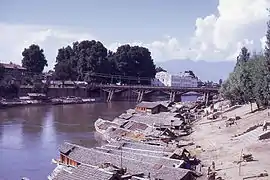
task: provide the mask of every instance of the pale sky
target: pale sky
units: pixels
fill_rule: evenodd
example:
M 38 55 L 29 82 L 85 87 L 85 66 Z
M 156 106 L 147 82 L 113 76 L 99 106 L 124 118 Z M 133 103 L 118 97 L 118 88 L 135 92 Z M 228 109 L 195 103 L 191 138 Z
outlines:
M 132 45 L 141 45 L 149 48 L 155 62 L 167 61 L 173 59 L 184 59 L 214 61 L 234 60 L 242 46 L 247 46 L 251 51 L 256 50 L 260 51 L 262 46 L 264 46 L 264 38 L 266 30 L 266 22 L 269 19 L 267 9 L 270 5 L 270 0 L 154 0 L 138 0 L 134 1 L 120 0 L 48 0 L 44 1 L 40 0 L 0 0 L 0 62 L 8 62 L 12 61 L 21 65 L 21 53 L 24 48 L 34 43 L 38 44 L 44 51 L 49 64 L 49 69 L 53 68 L 57 51 L 60 48 L 68 45 L 75 41 L 87 40 L 100 40 L 109 50 L 115 50 L 118 46 L 128 43 Z

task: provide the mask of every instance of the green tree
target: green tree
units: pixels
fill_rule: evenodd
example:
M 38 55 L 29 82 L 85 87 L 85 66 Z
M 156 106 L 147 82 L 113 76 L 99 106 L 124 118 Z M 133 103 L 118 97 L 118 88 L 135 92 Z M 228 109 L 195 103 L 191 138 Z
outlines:
M 146 77 L 150 79 L 155 77 L 156 72 L 155 65 L 151 56 L 150 52 L 147 48 L 143 47 L 126 45 L 121 45 L 123 46 L 118 47 L 116 52 L 114 54 L 114 58 L 117 65 L 118 72 L 123 76 L 144 77 Z M 129 82 L 131 83 L 138 84 L 136 83 L 148 84 L 151 82 L 149 81 L 137 81 L 136 80 Z
M 5 70 L 4 66 L 0 63 L 0 81 L 4 78 Z
M 254 84 L 253 90 L 253 94 L 255 98 L 255 102 L 256 102 L 258 108 L 267 106 L 268 102 L 267 98 L 268 94 L 268 85 L 266 77 L 267 71 L 265 64 L 265 58 L 263 54 L 260 54 L 254 53 L 251 58 L 250 65 L 250 66 L 252 69 L 252 80 Z
M 25 48 L 23 52 L 22 53 L 23 58 L 22 61 L 22 66 L 26 68 L 29 71 L 35 73 L 42 73 L 42 70 L 43 72 L 45 66 L 48 66 L 47 61 L 45 57 L 43 49 L 41 49 L 38 45 L 32 44 L 29 48 Z
M 245 47 L 243 47 L 238 57 L 237 56 L 237 61 L 235 69 L 239 76 L 240 80 L 240 84 L 239 85 L 241 89 L 244 102 L 245 103 L 250 103 L 251 107 L 251 111 L 253 111 L 252 107 L 252 103 L 254 100 L 254 95 L 253 91 L 254 83 L 252 80 L 252 67 L 253 63 L 250 63 L 250 53 L 249 53 L 247 48 Z
M 63 80 L 61 81 L 68 80 L 75 80 L 78 78 L 77 67 L 77 61 L 74 50 L 69 46 L 67 46 L 67 47 L 59 49 L 58 52 L 56 59 L 55 70 L 54 74 L 57 80 Z
M 266 67 L 265 72 L 266 70 L 265 74 L 265 77 L 264 78 L 267 83 L 267 87 L 268 87 L 266 95 L 267 102 L 267 106 L 269 104 L 270 96 L 270 88 L 269 90 L 270 82 L 270 21 L 268 21 L 267 24 L 266 41 L 265 43 L 266 43 L 264 51 L 264 55 L 265 59 L 264 57 L 265 61 L 264 64 Z

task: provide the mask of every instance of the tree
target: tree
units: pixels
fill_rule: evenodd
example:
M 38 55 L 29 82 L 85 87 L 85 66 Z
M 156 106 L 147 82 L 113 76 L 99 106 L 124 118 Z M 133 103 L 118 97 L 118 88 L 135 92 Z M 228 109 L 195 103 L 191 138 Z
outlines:
M 219 79 L 219 85 L 221 86 L 223 82 L 223 80 L 221 79 Z
M 1 64 L 0 65 L 0 81 L 4 78 L 5 70 L 4 66 Z
M 243 47 L 238 57 L 237 58 L 237 63 L 235 68 L 238 73 L 239 74 L 241 91 L 243 92 L 243 98 L 246 104 L 247 103 L 249 102 L 251 106 L 251 111 L 253 111 L 252 107 L 252 103 L 255 98 L 254 95 L 253 90 L 254 84 L 252 78 L 252 65 L 249 60 L 250 60 L 250 53 L 249 53 L 247 48 L 245 47 Z
M 118 47 L 116 52 L 114 54 L 114 58 L 117 65 L 117 69 L 121 76 L 129 76 L 138 77 L 145 77 L 149 78 L 149 81 L 145 80 L 146 81 L 136 81 L 134 80 L 129 83 L 131 83 L 138 84 L 136 83 L 144 84 L 148 84 L 150 83 L 150 79 L 155 77 L 156 71 L 150 51 L 146 48 L 144 47 L 125 45 L 121 45 L 123 46 Z
M 266 75 L 264 78 L 267 83 L 267 89 L 268 87 L 267 93 L 268 91 L 267 95 L 266 100 L 267 98 L 267 105 L 269 104 L 270 96 L 270 88 L 269 90 L 270 82 L 270 21 L 268 21 L 267 24 L 266 40 L 265 45 L 266 43 L 265 47 L 264 54 L 265 63 L 264 63 L 266 67 L 265 71 L 266 71 L 265 75 Z
M 43 49 L 39 49 L 41 48 L 37 45 L 33 44 L 32 45 L 28 47 L 30 48 L 25 48 L 23 52 L 22 53 L 23 58 L 22 61 L 22 66 L 26 68 L 29 71 L 35 73 L 41 73 L 44 69 L 45 66 L 48 66 L 47 61 L 43 52 Z
M 159 66 L 159 67 L 156 68 L 156 73 L 161 72 L 167 72 L 167 71 L 163 69 L 163 68 Z
M 69 46 L 67 46 L 67 47 L 59 49 L 58 52 L 56 59 L 55 72 L 54 72 L 56 79 L 61 80 L 75 80 L 78 78 L 77 67 L 77 61 L 74 50 Z

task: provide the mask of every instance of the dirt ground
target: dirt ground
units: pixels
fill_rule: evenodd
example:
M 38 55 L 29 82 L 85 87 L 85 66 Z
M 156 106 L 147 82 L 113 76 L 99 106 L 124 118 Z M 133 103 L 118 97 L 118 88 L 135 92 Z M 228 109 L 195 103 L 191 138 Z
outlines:
M 270 122 L 270 116 L 268 116 L 269 110 L 259 111 L 250 114 L 250 105 L 245 105 L 243 106 L 223 114 L 224 116 L 231 117 L 239 116 L 242 118 L 237 121 L 237 125 L 226 127 L 225 120 L 221 120 L 221 118 L 214 120 L 208 120 L 204 118 L 198 121 L 194 125 L 194 133 L 191 134 L 189 140 L 194 142 L 195 146 L 190 149 L 200 159 L 201 159 L 204 166 L 203 171 L 206 172 L 207 168 L 211 165 L 213 160 L 215 163 L 215 168 L 218 176 L 219 176 L 226 180 L 241 180 L 246 177 L 260 175 L 258 174 L 267 172 L 269 176 L 267 177 L 248 178 L 252 180 L 258 179 L 261 180 L 270 180 L 270 141 L 269 139 L 265 140 L 258 140 L 258 136 L 264 133 L 261 126 L 240 136 L 234 137 L 234 135 L 245 132 L 250 127 L 260 123 L 262 124 L 265 120 Z M 240 161 L 241 153 L 246 154 L 252 153 L 254 161 L 237 163 Z M 202 179 L 207 179 L 205 175 Z

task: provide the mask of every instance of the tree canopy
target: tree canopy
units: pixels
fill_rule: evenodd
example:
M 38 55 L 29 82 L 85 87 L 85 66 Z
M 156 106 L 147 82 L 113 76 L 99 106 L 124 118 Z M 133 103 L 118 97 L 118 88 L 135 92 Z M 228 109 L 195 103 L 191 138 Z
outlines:
M 4 77 L 5 69 L 3 65 L 1 63 L 0 65 L 0 82 Z
M 263 107 L 268 107 L 270 100 L 270 93 L 269 89 L 270 81 L 270 20 L 267 24 L 266 40 L 266 44 L 265 48 L 262 53 L 256 53 L 251 54 L 246 47 L 242 48 L 237 60 L 234 70 L 226 81 L 224 81 L 220 90 L 223 96 L 228 99 L 233 103 L 243 104 L 248 103 L 252 104 L 252 102 L 256 102 L 258 108 Z M 251 107 L 252 112 L 252 106 Z
M 45 66 L 48 66 L 47 61 L 43 52 L 43 48 L 42 50 L 38 45 L 32 44 L 29 48 L 25 48 L 23 52 L 22 53 L 23 58 L 22 61 L 22 66 L 26 68 L 28 71 L 36 73 L 41 73 L 44 69 Z
M 90 41 L 86 40 L 79 42 L 74 42 L 72 47 L 70 46 L 65 47 L 58 50 L 58 54 L 56 58 L 55 73 L 56 78 L 60 80 L 84 80 L 96 82 L 104 82 L 105 79 L 105 83 L 111 82 L 111 78 L 101 78 L 93 75 L 98 74 L 102 74 L 123 76 L 142 77 L 154 78 L 156 72 L 154 63 L 149 50 L 144 47 L 125 45 L 119 47 L 116 52 L 108 51 L 102 43 L 94 40 Z M 126 80 L 121 80 L 122 83 L 126 82 Z M 144 82 L 149 84 L 150 82 Z M 135 81 L 132 83 L 136 83 Z

